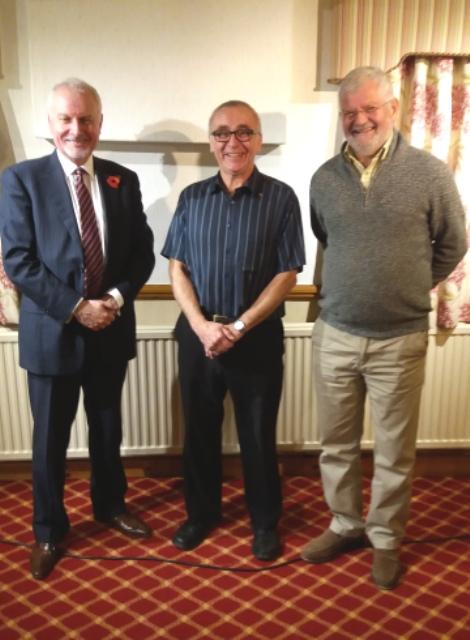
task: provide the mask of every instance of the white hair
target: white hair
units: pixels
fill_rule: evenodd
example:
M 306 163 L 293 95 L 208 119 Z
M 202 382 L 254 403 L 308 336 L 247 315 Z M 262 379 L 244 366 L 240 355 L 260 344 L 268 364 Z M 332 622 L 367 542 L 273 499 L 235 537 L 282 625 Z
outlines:
M 55 95 L 61 88 L 67 88 L 76 92 L 85 94 L 88 93 L 95 101 L 99 109 L 100 114 L 102 111 L 102 106 L 101 99 L 97 90 L 93 86 L 78 78 L 72 77 L 64 80 L 54 85 L 49 96 L 48 105 L 49 109 L 51 106 Z
M 363 84 L 369 80 L 373 80 L 388 99 L 392 99 L 394 97 L 392 84 L 389 76 L 380 68 L 372 66 L 362 66 L 354 69 L 347 74 L 341 82 L 339 92 L 339 100 L 341 100 L 345 94 L 355 91 L 360 88 Z

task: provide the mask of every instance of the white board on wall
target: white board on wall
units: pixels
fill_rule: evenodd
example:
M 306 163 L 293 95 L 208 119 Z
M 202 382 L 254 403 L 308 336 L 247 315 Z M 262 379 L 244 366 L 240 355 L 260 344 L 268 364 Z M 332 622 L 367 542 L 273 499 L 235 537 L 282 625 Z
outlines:
M 205 142 L 208 110 L 223 101 L 234 97 L 255 103 L 259 110 L 271 110 L 273 105 L 286 103 L 297 96 L 304 101 L 312 93 L 315 81 L 315 64 L 317 0 L 236 0 L 149 0 L 27 0 L 35 128 L 38 135 L 46 135 L 47 129 L 44 108 L 50 87 L 69 76 L 80 77 L 97 87 L 106 108 L 102 137 L 109 140 L 169 140 L 168 130 L 174 131 L 175 141 Z M 273 143 L 283 142 L 278 131 L 265 132 Z M 308 48 L 310 59 L 301 61 L 296 58 Z M 303 61 L 303 73 L 299 75 L 297 65 Z

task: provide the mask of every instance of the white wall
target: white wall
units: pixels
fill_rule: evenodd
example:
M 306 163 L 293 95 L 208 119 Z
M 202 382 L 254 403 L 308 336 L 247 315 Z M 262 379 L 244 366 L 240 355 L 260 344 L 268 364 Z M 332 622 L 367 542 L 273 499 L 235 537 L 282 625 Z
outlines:
M 0 128 L 4 150 L 1 165 L 50 152 L 45 115 L 46 94 L 54 83 L 74 74 L 96 85 L 103 99 L 104 123 L 99 154 L 136 169 L 141 181 L 144 205 L 156 235 L 156 252 L 160 249 L 179 194 L 186 185 L 214 173 L 216 169 L 207 146 L 207 117 L 217 104 L 232 97 L 247 100 L 260 112 L 266 146 L 258 160 L 258 168 L 291 184 L 301 200 L 309 265 L 299 279 L 299 283 L 312 283 L 315 246 L 308 219 L 308 184 L 315 168 L 334 153 L 337 130 L 336 92 L 314 92 L 317 63 L 317 0 L 172 0 L 2 0 L 0 7 L 0 41 L 2 70 Z M 166 260 L 160 259 L 150 282 L 168 282 Z

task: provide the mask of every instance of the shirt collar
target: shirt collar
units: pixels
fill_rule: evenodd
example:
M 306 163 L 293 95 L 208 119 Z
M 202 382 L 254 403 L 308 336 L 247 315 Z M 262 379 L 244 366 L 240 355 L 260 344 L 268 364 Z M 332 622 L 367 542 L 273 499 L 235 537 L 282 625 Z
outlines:
M 243 185 L 236 190 L 237 192 L 241 189 L 251 192 L 254 195 L 259 195 L 262 193 L 262 189 L 264 181 L 263 176 L 255 165 L 253 172 Z M 210 193 L 215 193 L 224 190 L 223 182 L 220 177 L 220 171 L 214 177 L 213 175 L 212 182 L 210 188 Z
M 73 172 L 79 167 L 66 156 L 57 148 L 57 156 L 59 161 L 66 176 L 70 177 Z M 94 179 L 94 169 L 93 156 L 91 155 L 84 164 L 79 166 L 87 172 L 90 177 L 90 179 Z
M 394 137 L 394 131 L 390 136 L 385 142 L 383 146 L 377 151 L 371 159 L 371 162 L 384 160 L 388 154 L 392 142 Z M 346 158 L 355 165 L 360 164 L 363 166 L 355 155 L 350 145 L 346 143 L 343 149 L 343 153 Z

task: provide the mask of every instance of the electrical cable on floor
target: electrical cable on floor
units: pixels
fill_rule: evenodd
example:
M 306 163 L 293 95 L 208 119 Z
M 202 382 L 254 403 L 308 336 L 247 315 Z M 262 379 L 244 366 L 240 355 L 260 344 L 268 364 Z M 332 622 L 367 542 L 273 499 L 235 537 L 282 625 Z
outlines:
M 183 560 L 176 560 L 153 555 L 133 556 L 124 556 L 120 555 L 110 556 L 82 554 L 77 554 L 66 550 L 62 553 L 62 557 L 81 560 L 98 561 L 119 561 L 126 562 L 130 561 L 145 562 L 151 562 L 194 568 L 236 573 L 260 573 L 282 568 L 300 562 L 304 562 L 299 556 L 280 562 L 260 567 L 230 567 L 205 563 L 191 562 Z M 464 540 L 470 541 L 470 532 L 456 536 L 440 537 L 436 537 L 417 540 L 411 539 L 405 539 L 401 545 L 422 544 L 439 544 L 451 541 Z M 33 545 L 0 538 L 0 544 L 31 549 Z M 372 548 L 369 544 L 363 548 Z

